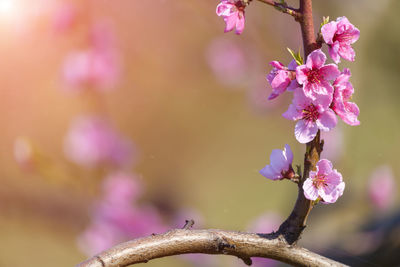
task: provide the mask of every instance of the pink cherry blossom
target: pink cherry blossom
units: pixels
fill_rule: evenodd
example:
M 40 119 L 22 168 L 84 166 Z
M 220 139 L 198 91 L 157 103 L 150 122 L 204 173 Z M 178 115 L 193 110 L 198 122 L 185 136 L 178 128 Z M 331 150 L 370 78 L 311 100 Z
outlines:
M 331 95 L 321 95 L 318 102 L 314 102 L 309 98 L 306 97 L 302 89 L 300 88 L 295 90 L 293 101 L 286 112 L 283 115 L 286 119 L 298 121 L 295 127 L 295 135 L 297 140 L 301 143 L 307 143 L 313 140 L 319 130 L 328 131 L 336 126 L 337 120 L 335 113 L 329 107 L 331 100 Z
M 73 122 L 67 134 L 64 145 L 64 150 L 68 158 L 75 163 L 88 167 L 94 167 L 100 164 L 110 164 L 119 166 L 123 165 L 130 164 L 132 159 L 132 146 L 130 142 L 122 137 L 102 118 L 88 116 L 90 117 L 80 117 Z
M 345 137 L 342 128 L 339 124 L 339 127 L 336 127 L 328 132 L 321 132 L 321 138 L 324 140 L 324 144 L 322 154 L 325 158 L 328 158 L 334 162 L 338 160 L 343 156 L 345 149 Z
M 243 32 L 245 23 L 245 11 L 244 13 L 245 6 L 241 0 L 222 0 L 220 4 L 219 3 L 216 9 L 216 12 L 218 16 L 222 16 L 226 24 L 225 32 L 227 32 L 232 31 L 236 26 L 236 34 L 240 34 Z
M 286 144 L 284 150 L 274 149 L 270 156 L 270 165 L 266 165 L 264 168 L 259 171 L 261 175 L 269 179 L 274 180 L 278 180 L 286 178 L 292 178 L 294 174 L 293 167 L 292 169 L 293 154 L 289 145 Z
M 331 57 L 335 63 L 339 63 L 341 57 L 349 61 L 354 61 L 355 57 L 355 53 L 351 45 L 358 40 L 360 35 L 360 31 L 350 23 L 346 17 L 340 17 L 335 21 L 330 22 L 321 27 L 321 31 L 323 38 L 325 42 L 329 47 L 329 53 Z
M 324 203 L 332 203 L 336 202 L 338 198 L 342 195 L 346 184 L 342 180 L 342 176 L 336 169 L 332 169 L 332 164 L 329 160 L 321 159 L 316 165 L 316 171 L 310 171 L 310 177 L 306 179 L 303 185 L 304 194 L 307 199 L 314 201 L 320 198 Z
M 358 121 L 359 110 L 358 106 L 354 103 L 349 101 L 354 93 L 354 89 L 352 85 L 349 81 L 351 74 L 349 69 L 345 68 L 339 77 L 335 80 L 333 84 L 334 88 L 334 94 L 333 99 L 332 108 L 341 119 L 346 123 L 350 125 L 355 126 L 360 124 L 359 119 Z
M 326 55 L 319 49 L 312 52 L 308 55 L 307 60 L 305 65 L 298 66 L 296 69 L 296 78 L 299 84 L 303 85 L 303 90 L 305 95 L 311 99 L 316 100 L 319 96 L 323 95 L 327 95 L 332 96 L 334 89 L 329 81 L 334 80 L 341 74 L 336 64 L 330 64 L 324 65 L 326 60 Z
M 271 94 L 269 95 L 268 100 L 271 100 L 277 97 L 286 91 L 293 91 L 300 86 L 297 82 L 295 71 L 297 64 L 295 60 L 292 60 L 288 66 L 289 67 L 285 67 L 281 62 L 275 61 L 268 63 L 273 66 L 272 71 L 267 75 L 267 79 L 271 86 L 273 90 Z
M 396 192 L 396 184 L 394 175 L 391 167 L 387 165 L 383 165 L 375 169 L 371 175 L 368 185 L 368 196 L 370 200 L 374 207 L 378 210 L 385 211 L 389 209 L 394 203 Z

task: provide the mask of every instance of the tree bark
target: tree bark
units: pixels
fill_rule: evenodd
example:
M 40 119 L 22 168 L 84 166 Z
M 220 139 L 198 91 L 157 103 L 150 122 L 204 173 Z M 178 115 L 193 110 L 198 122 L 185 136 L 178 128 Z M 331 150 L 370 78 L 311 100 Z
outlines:
M 261 257 L 275 259 L 296 266 L 322 267 L 327 266 L 347 266 L 297 246 L 290 246 L 275 233 L 269 234 L 258 234 L 233 232 L 218 230 L 195 230 L 179 229 L 170 231 L 164 234 L 156 235 L 133 240 L 125 243 L 120 244 L 91 258 L 86 261 L 79 264 L 75 267 L 120 267 L 127 266 L 132 264 L 149 262 L 149 260 L 168 256 L 192 253 L 218 254 L 231 255 L 235 256 L 243 260 L 246 264 L 251 265 L 251 257 Z

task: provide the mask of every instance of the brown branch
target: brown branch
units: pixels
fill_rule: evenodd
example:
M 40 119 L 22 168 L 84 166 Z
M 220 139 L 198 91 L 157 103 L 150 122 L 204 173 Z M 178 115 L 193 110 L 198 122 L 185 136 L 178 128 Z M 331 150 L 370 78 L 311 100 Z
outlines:
M 346 266 L 342 264 L 329 259 L 300 247 L 289 245 L 275 233 L 269 234 L 258 234 L 233 232 L 218 230 L 194 230 L 176 229 L 166 233 L 133 240 L 125 243 L 120 244 L 93 257 L 84 262 L 80 263 L 75 267 L 122 267 L 132 264 L 148 262 L 150 260 L 163 257 L 190 253 L 221 254 L 232 255 L 244 260 L 249 266 L 251 263 L 251 257 L 261 257 L 274 259 L 297 266 Z
M 302 16 L 301 15 L 301 20 L 299 21 L 301 29 L 303 42 L 304 52 L 304 58 L 306 58 L 311 52 L 317 48 L 316 43 L 314 29 L 313 21 L 312 8 L 312 0 L 300 0 L 300 8 L 299 10 Z
M 323 142 L 320 141 L 320 132 L 319 130 L 316 136 L 311 142 L 306 144 L 306 152 L 304 158 L 304 170 L 302 178 L 298 184 L 298 196 L 294 207 L 290 215 L 282 224 L 278 230 L 289 244 L 294 244 L 300 239 L 302 232 L 305 229 L 308 216 L 313 206 L 313 202 L 305 198 L 303 188 L 304 180 L 309 177 L 309 172 L 315 169 L 321 153 L 323 149 Z M 300 0 L 300 12 L 302 15 L 301 20 L 299 21 L 302 33 L 304 52 L 304 58 L 306 59 L 309 54 L 314 50 L 318 48 L 315 37 L 312 12 L 312 0 Z
M 271 0 L 257 0 L 263 3 L 267 4 L 274 7 L 281 12 L 284 13 L 288 14 L 294 17 L 296 21 L 301 19 L 301 14 L 298 9 L 296 9 L 287 5 L 288 4 L 284 4 Z

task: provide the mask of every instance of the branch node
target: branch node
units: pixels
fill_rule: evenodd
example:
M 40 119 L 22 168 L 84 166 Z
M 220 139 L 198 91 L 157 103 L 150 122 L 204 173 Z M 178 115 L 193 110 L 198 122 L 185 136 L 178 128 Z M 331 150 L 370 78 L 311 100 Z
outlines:
M 252 264 L 252 259 L 249 257 L 239 257 L 247 266 L 251 266 Z
M 234 249 L 237 247 L 234 245 L 229 243 L 229 242 L 226 238 L 222 237 L 217 237 L 216 240 L 217 246 L 217 250 L 225 254 L 227 253 L 226 248 L 230 249 Z
M 191 220 L 185 220 L 185 224 L 182 229 L 187 230 L 188 230 L 193 227 L 194 223 L 195 223 L 193 219 L 189 219 Z
M 106 267 L 105 263 L 104 262 L 101 258 L 100 256 L 96 256 L 95 258 L 100 262 L 102 267 Z

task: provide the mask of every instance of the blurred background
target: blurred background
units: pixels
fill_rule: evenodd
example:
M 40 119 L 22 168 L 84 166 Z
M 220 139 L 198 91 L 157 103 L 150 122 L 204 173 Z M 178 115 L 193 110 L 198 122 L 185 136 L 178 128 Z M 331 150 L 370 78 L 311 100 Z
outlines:
M 298 50 L 302 45 L 299 27 L 293 19 L 255 0 L 246 10 L 246 25 L 243 34 L 223 33 L 224 21 L 214 13 L 218 1 L 207 1 L 55 0 L 0 0 L 0 121 L 2 128 L 0 135 L 0 266 L 72 266 L 107 247 L 132 238 L 183 226 L 185 219 L 195 219 L 195 228 L 209 227 L 230 230 L 269 232 L 276 229 L 291 211 L 297 195 L 296 186 L 287 181 L 273 182 L 257 173 L 269 162 L 270 151 L 289 144 L 294 152 L 294 164 L 302 164 L 305 147 L 297 142 L 293 135 L 294 123 L 281 117 L 291 101 L 291 94 L 285 94 L 272 101 L 266 100 L 272 89 L 265 79 L 271 68 L 267 63 L 276 59 L 286 65 L 291 59 L 286 47 Z M 341 122 L 333 131 L 323 135 L 326 149 L 321 155 L 330 159 L 343 176 L 346 183 L 345 194 L 333 205 L 318 205 L 312 212 L 300 244 L 309 249 L 354 266 L 400 266 L 400 227 L 399 186 L 400 108 L 398 104 L 400 76 L 400 22 L 397 18 L 400 2 L 395 0 L 370 1 L 341 1 L 314 1 L 314 16 L 316 28 L 325 16 L 335 17 L 346 16 L 361 32 L 361 37 L 355 45 L 356 61 L 339 65 L 351 68 L 354 93 L 353 100 L 360 108 L 360 126 L 352 127 Z M 150 261 L 147 266 L 245 266 L 237 259 L 220 256 L 184 256 Z M 275 261 L 256 261 L 257 266 L 276 266 Z M 297 0 L 287 2 L 297 8 Z

